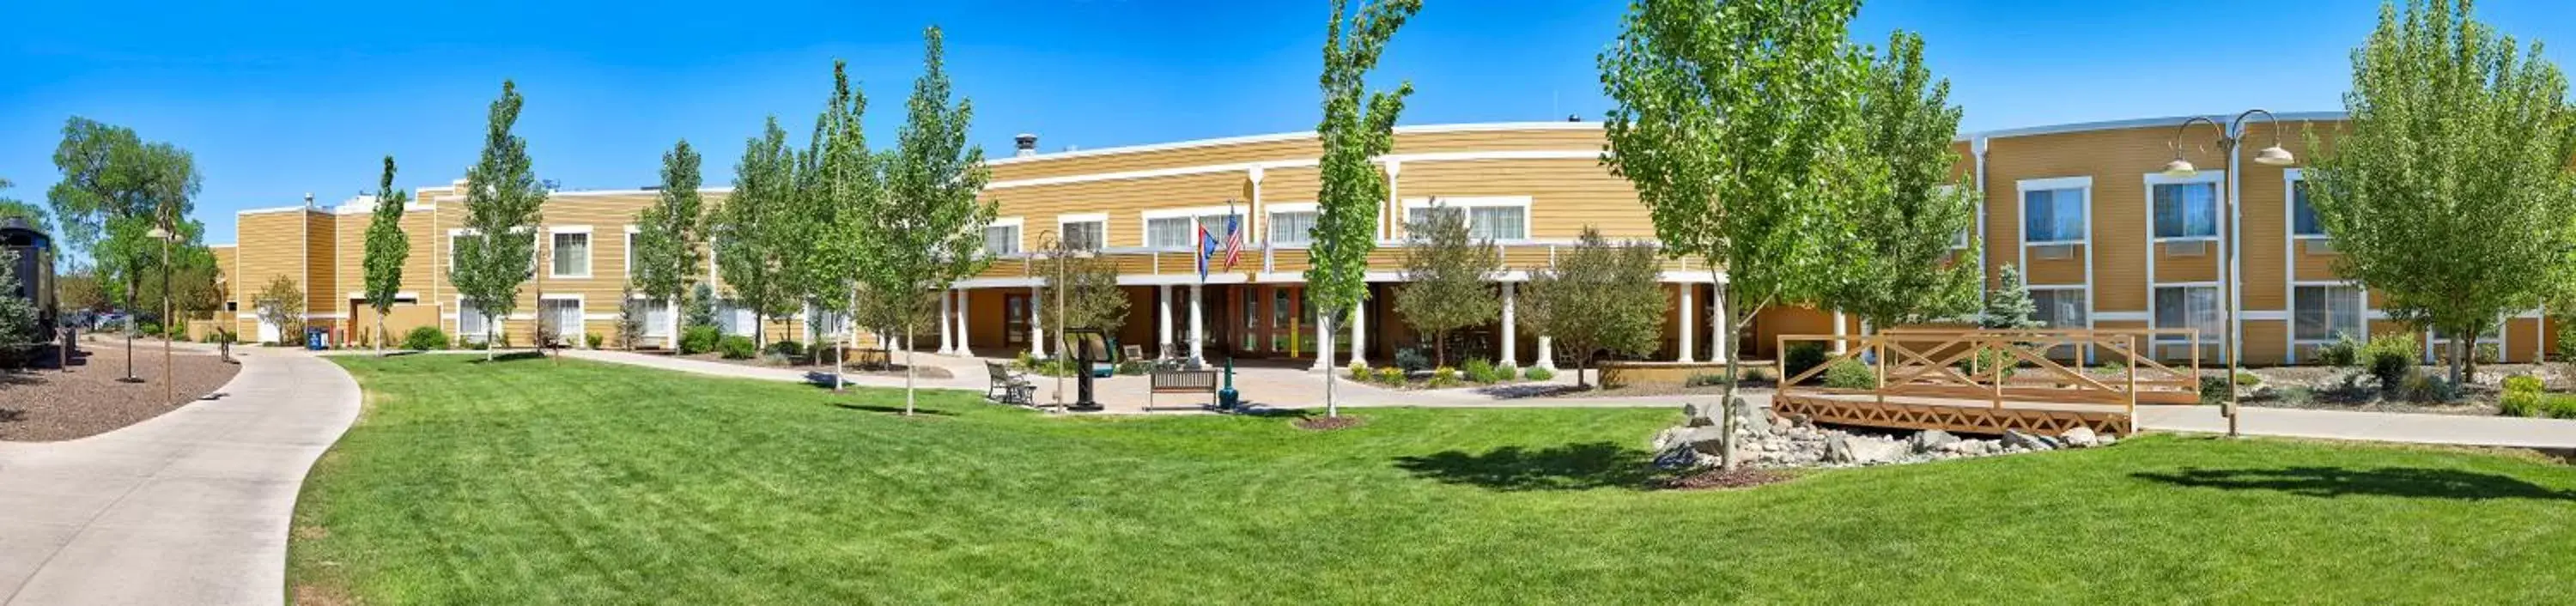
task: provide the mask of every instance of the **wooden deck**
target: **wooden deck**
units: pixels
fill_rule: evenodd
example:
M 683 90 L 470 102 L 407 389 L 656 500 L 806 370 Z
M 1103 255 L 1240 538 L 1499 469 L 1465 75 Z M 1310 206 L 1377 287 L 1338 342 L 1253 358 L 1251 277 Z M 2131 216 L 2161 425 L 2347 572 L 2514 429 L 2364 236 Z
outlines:
M 1893 329 L 1870 335 L 1780 335 L 1778 344 L 1785 353 L 1791 342 L 1823 342 L 1828 349 L 1842 349 L 1823 364 L 1792 377 L 1780 366 L 1781 386 L 1773 400 L 1772 413 L 1832 424 L 1993 434 L 2012 430 L 2053 436 L 2080 427 L 2102 434 L 2132 435 L 2137 404 L 2190 404 L 2198 402 L 2197 358 L 2180 368 L 2155 361 L 2144 348 L 2160 337 L 2191 337 L 2196 348 L 2197 336 L 2187 331 L 2144 329 Z M 1833 389 L 1818 384 L 1819 375 L 1835 364 L 1857 360 L 1872 366 L 1876 387 L 1865 389 Z M 2108 375 L 2051 359 L 2049 351 L 2097 351 L 2103 364 L 2118 369 Z
M 1814 422 L 1841 425 L 1922 430 L 1937 429 L 1951 432 L 1994 435 L 2010 430 L 2054 436 L 2081 426 L 2103 435 L 2131 435 L 2135 429 L 2133 414 L 2125 410 L 2086 404 L 2015 403 L 1999 408 L 1984 400 L 1902 396 L 1881 399 L 1871 394 L 1811 393 L 1786 393 L 1773 396 L 1771 413 L 1785 417 L 1802 416 Z

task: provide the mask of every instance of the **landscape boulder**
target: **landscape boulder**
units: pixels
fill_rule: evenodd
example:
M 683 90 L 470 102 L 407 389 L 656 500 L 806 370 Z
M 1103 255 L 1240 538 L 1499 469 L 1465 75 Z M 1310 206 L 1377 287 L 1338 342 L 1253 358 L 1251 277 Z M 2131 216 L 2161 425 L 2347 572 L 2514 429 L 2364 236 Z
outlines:
M 2076 427 L 2061 434 L 2060 438 L 2065 445 L 2071 448 L 2088 448 L 2098 445 L 2098 435 L 2091 429 L 2084 427 Z

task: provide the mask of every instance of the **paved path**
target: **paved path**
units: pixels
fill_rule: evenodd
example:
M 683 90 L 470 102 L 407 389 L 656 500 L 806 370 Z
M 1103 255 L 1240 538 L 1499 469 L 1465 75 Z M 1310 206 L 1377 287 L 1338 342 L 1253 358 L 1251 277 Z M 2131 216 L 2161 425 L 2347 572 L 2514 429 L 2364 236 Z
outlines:
M 2576 449 L 2576 420 L 2566 420 L 2487 416 L 2474 416 L 2244 407 L 2239 431 L 2251 435 L 2441 444 L 2564 449 Z M 2141 427 L 2146 430 L 2225 434 L 2227 423 L 2216 406 L 2141 406 L 2137 417 Z
M 52 443 L 0 443 L 0 604 L 278 604 L 284 601 L 286 548 L 295 500 L 310 465 L 352 424 L 360 409 L 360 390 L 350 376 L 330 362 L 289 350 L 240 351 L 245 367 L 222 391 L 229 397 L 192 403 L 132 427 L 77 440 Z
M 561 352 L 568 357 L 643 366 L 718 376 L 800 382 L 818 382 L 829 385 L 829 373 L 810 374 L 804 370 L 755 366 L 621 351 L 568 349 Z M 984 391 L 986 384 L 986 371 L 978 360 L 928 354 L 915 354 L 915 362 L 924 367 L 938 367 L 950 371 L 952 379 L 916 378 L 915 385 L 921 388 Z M 900 388 L 905 386 L 905 377 L 852 373 L 845 378 L 845 384 L 855 386 Z

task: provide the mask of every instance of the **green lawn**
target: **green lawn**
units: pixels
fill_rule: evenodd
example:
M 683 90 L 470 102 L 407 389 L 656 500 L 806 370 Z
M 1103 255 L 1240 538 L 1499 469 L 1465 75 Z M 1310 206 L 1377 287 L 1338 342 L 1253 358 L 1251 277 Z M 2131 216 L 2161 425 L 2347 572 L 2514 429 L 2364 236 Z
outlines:
M 1644 439 L 1678 417 L 1668 410 L 1363 410 L 1365 427 L 1322 434 L 1293 429 L 1285 419 L 1240 417 L 1054 418 L 981 404 L 970 394 L 925 392 L 925 416 L 898 419 L 899 391 L 837 396 L 807 386 L 709 378 L 570 360 L 479 363 L 469 356 L 421 355 L 384 360 L 343 356 L 370 394 L 366 415 L 319 464 L 301 499 L 289 570 L 296 589 L 375 603 L 1166 603 L 1307 603 L 2054 602 L 2567 603 L 2576 585 L 2576 469 L 2510 458 L 2434 450 L 2171 438 L 2136 439 L 2114 448 L 1814 474 L 1789 483 L 1736 492 L 1640 491 Z

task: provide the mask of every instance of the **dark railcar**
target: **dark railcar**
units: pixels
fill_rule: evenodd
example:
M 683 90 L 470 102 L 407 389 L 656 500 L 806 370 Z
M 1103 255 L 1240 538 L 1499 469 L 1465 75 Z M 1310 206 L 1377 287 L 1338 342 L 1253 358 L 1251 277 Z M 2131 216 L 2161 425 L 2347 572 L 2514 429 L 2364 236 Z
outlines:
M 39 326 L 46 327 L 45 338 L 49 342 L 58 318 L 55 278 L 53 272 L 55 251 L 52 241 L 48 235 L 26 223 L 23 219 L 11 218 L 0 221 L 0 250 L 16 254 L 11 269 L 18 281 L 18 289 L 14 292 L 0 292 L 0 296 L 9 296 L 33 302 L 38 311 Z

